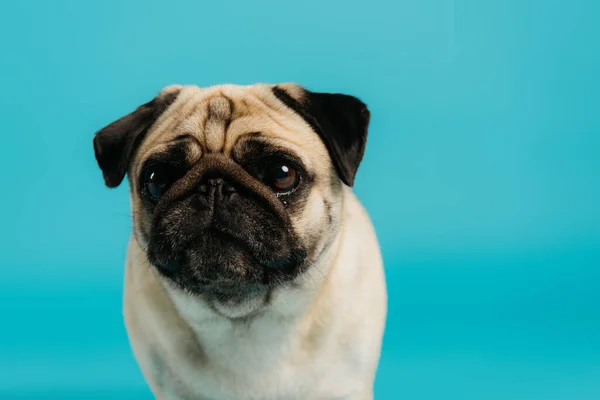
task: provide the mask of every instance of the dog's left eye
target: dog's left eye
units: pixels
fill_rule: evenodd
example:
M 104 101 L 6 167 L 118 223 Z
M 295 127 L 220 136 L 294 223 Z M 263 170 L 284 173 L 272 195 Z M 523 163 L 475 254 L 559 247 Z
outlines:
M 290 165 L 283 163 L 277 163 L 270 166 L 267 170 L 265 178 L 265 182 L 273 189 L 277 192 L 282 193 L 289 192 L 297 186 L 299 182 L 299 175 L 295 169 Z
M 145 192 L 152 198 L 156 200 L 160 199 L 173 183 L 182 177 L 182 173 L 179 169 L 166 165 L 155 165 L 146 168 L 143 173 L 143 183 Z

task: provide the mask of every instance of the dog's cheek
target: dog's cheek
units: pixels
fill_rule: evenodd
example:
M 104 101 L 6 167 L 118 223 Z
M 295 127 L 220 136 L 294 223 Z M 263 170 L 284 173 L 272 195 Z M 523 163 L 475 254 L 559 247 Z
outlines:
M 290 215 L 294 229 L 298 233 L 303 246 L 308 250 L 308 257 L 312 258 L 317 250 L 327 239 L 327 234 L 330 228 L 329 224 L 328 207 L 325 205 L 329 203 L 323 196 L 321 192 L 317 190 L 313 190 L 310 195 L 306 200 L 303 209 L 299 212 Z
M 138 198 L 131 198 L 131 211 L 133 232 L 136 239 L 142 248 L 148 248 L 151 235 L 152 219 L 151 215 L 141 204 L 141 200 Z

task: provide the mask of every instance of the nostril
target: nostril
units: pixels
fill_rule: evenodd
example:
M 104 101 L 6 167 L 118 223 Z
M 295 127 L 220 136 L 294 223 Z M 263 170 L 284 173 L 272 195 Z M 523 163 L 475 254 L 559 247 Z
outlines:
M 232 185 L 226 182 L 224 182 L 222 188 L 223 193 L 233 193 L 237 191 L 235 187 L 235 186 Z
M 221 194 L 232 194 L 237 192 L 236 187 L 228 182 L 223 176 L 217 175 L 211 173 L 203 176 L 197 187 L 197 192 L 204 196 L 209 196 Z
M 209 188 L 207 184 L 203 183 L 198 186 L 198 191 L 202 194 L 208 194 L 209 190 Z

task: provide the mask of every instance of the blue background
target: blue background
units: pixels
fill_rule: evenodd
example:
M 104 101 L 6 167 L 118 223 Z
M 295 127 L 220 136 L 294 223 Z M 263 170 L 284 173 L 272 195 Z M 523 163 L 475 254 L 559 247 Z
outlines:
M 123 260 L 130 227 L 127 186 L 111 191 L 104 187 L 92 153 L 92 133 L 154 96 L 163 86 L 173 83 L 211 84 L 295 81 L 315 90 L 343 92 L 360 96 L 372 109 L 371 137 L 355 190 L 369 210 L 378 231 L 386 263 L 390 296 L 389 321 L 376 388 L 376 399 L 599 400 L 600 396 L 600 1 L 469 0 L 335 1 L 270 2 L 262 1 L 4 1 L 0 7 L 0 154 L 2 227 L 0 231 L 0 393 L 1 399 L 152 399 L 128 347 L 121 317 Z

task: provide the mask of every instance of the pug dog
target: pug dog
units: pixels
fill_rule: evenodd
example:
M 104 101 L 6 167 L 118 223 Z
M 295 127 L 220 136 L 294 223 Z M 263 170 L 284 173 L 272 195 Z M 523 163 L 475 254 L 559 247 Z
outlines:
M 115 188 L 128 176 L 133 227 L 127 255 L 124 290 L 124 319 L 132 351 L 155 398 L 164 400 L 372 400 L 375 375 L 379 361 L 387 309 L 387 296 L 380 248 L 369 216 L 351 189 L 365 150 L 370 114 L 366 105 L 355 96 L 313 92 L 295 84 L 258 84 L 249 86 L 224 85 L 205 88 L 175 85 L 164 88 L 155 98 L 97 132 L 93 141 L 95 156 L 108 188 Z

